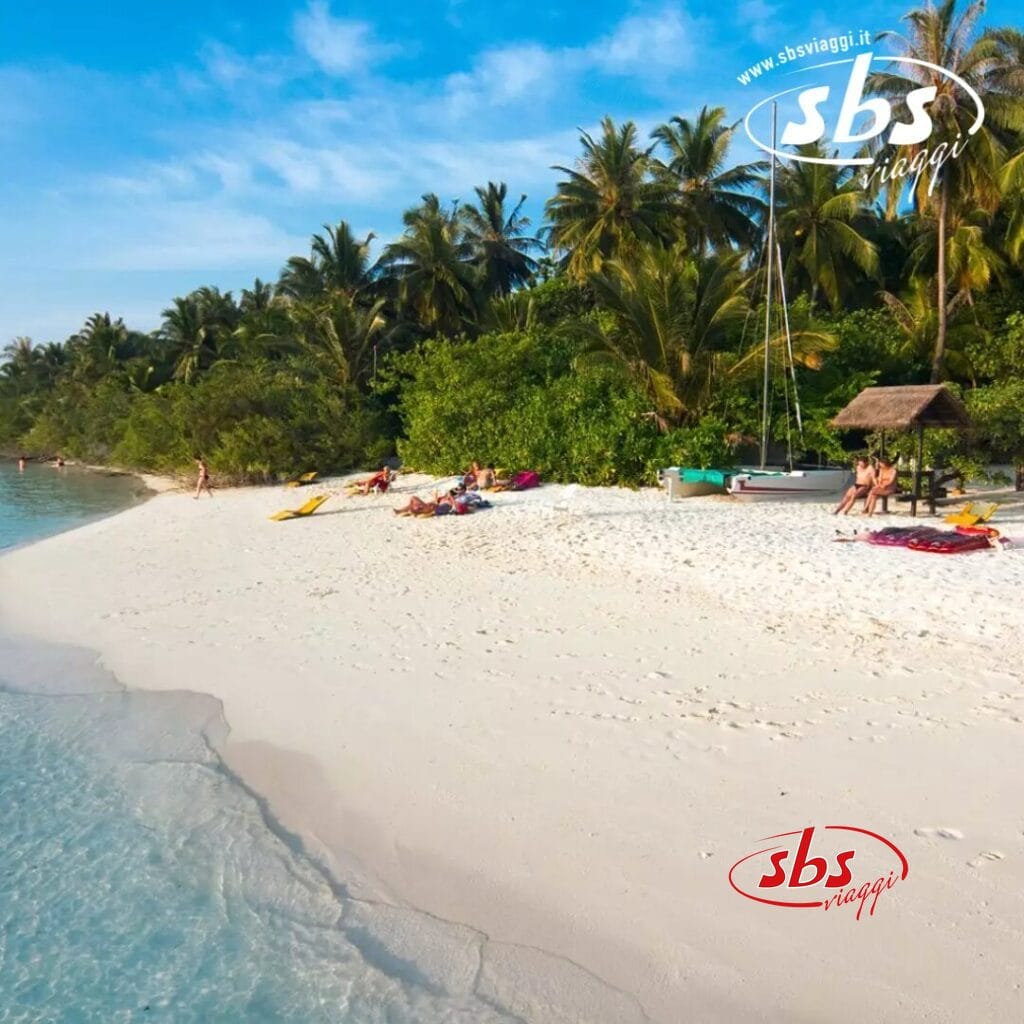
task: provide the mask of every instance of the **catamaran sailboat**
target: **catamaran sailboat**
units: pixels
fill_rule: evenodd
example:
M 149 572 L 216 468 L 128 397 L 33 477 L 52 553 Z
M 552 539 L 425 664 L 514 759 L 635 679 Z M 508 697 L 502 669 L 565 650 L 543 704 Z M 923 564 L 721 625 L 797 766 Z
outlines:
M 776 155 L 776 131 L 777 111 L 774 103 L 772 109 L 772 147 L 770 173 L 769 215 L 765 257 L 766 267 L 762 425 L 760 466 L 755 470 L 739 470 L 729 475 L 728 493 L 741 500 L 815 499 L 826 500 L 836 495 L 849 485 L 850 472 L 846 469 L 821 468 L 809 469 L 794 468 L 787 392 L 787 432 L 788 468 L 769 468 L 766 464 L 769 444 L 771 379 L 771 340 L 774 284 L 776 274 L 786 347 L 784 359 L 783 388 L 792 390 L 793 406 L 798 434 L 802 437 L 802 420 L 786 298 L 781 249 L 777 237 L 775 211 Z

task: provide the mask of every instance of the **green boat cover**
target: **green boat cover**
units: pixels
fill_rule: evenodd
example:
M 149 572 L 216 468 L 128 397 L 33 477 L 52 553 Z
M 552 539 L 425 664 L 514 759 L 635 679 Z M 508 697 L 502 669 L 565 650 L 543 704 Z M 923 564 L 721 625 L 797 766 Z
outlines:
M 736 470 L 710 469 L 696 469 L 680 468 L 680 480 L 685 483 L 693 484 L 704 483 L 722 488 L 726 487 L 727 478 L 733 474 Z
M 720 469 L 710 468 L 706 469 L 684 468 L 679 467 L 680 482 L 693 484 L 704 483 L 723 488 L 728 487 L 728 478 L 741 473 L 762 476 L 780 475 L 780 471 L 743 469 L 737 468 Z

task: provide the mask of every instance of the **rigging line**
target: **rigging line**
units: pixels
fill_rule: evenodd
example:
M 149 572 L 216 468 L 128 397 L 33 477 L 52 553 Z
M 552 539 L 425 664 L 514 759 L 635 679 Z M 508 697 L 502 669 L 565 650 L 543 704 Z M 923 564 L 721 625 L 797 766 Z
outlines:
M 781 296 L 788 358 L 793 387 L 794 402 L 798 431 L 801 442 L 803 441 L 803 432 L 802 417 L 792 341 L 788 313 L 788 309 L 781 258 L 781 249 L 776 241 L 780 292 Z
M 782 381 L 782 390 L 784 398 L 785 413 L 786 419 L 786 431 L 787 459 L 789 470 L 793 471 L 794 465 L 792 439 L 792 424 L 791 409 L 789 395 L 789 389 L 786 383 L 785 365 L 783 366 Z M 783 353 L 783 363 L 785 358 Z
M 760 467 L 765 469 L 767 458 L 769 419 L 770 353 L 769 346 L 771 320 L 773 248 L 775 244 L 775 207 L 776 161 L 775 152 L 777 128 L 777 104 L 773 102 L 771 126 L 772 148 L 770 175 L 768 245 L 768 257 L 766 283 L 766 301 L 764 345 L 765 349 L 763 381 L 762 432 Z
M 750 302 L 745 315 L 741 336 L 739 352 L 741 356 L 745 348 L 745 340 L 750 319 L 756 310 L 757 286 L 761 278 L 761 273 L 768 247 L 768 238 L 760 249 L 760 253 L 753 276 L 753 286 L 751 290 Z

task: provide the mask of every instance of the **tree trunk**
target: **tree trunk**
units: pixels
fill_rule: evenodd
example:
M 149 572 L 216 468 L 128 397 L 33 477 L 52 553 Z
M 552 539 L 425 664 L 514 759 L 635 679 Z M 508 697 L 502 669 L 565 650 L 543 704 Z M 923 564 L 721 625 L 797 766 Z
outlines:
M 949 179 L 944 173 L 940 189 L 940 200 L 938 218 L 937 289 L 937 330 L 930 379 L 933 384 L 939 383 L 942 377 L 947 335 L 947 315 L 946 294 L 947 290 L 946 243 Z

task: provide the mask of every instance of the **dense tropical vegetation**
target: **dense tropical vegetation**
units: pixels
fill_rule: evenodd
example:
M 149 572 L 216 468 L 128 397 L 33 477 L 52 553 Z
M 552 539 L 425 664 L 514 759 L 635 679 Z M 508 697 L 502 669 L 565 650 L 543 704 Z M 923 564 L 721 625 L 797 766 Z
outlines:
M 760 431 L 767 164 L 730 162 L 737 127 L 722 108 L 703 108 L 692 116 L 675 116 L 644 138 L 636 125 L 605 118 L 597 133 L 581 133 L 581 156 L 564 167 L 537 231 L 504 183 L 487 182 L 467 204 L 445 204 L 433 193 L 405 212 L 401 236 L 377 247 L 342 221 L 312 236 L 309 254 L 288 259 L 276 282 L 257 281 L 238 296 L 208 286 L 170 301 L 157 332 L 140 333 L 108 313 L 97 313 L 64 342 L 10 341 L 0 363 L 0 448 L 168 471 L 185 467 L 196 450 L 206 453 L 215 471 L 234 479 L 270 479 L 314 467 L 326 472 L 378 461 L 394 453 L 423 470 L 449 471 L 474 457 L 586 482 L 649 482 L 657 465 L 685 460 L 704 465 L 731 458 Z M 978 27 L 982 4 L 947 1 L 908 14 L 906 35 L 893 38 L 899 52 L 956 71 L 985 101 L 986 124 L 958 159 L 946 162 L 933 189 L 926 175 L 912 191 L 823 163 L 783 161 L 776 180 L 777 223 L 804 423 L 796 437 L 781 392 L 772 396 L 771 417 L 804 458 L 840 457 L 842 440 L 827 425 L 837 410 L 867 384 L 942 381 L 963 394 L 979 428 L 969 438 L 935 440 L 949 459 L 1024 463 L 1024 33 Z M 936 138 L 951 143 L 966 131 L 966 112 L 947 78 L 928 79 L 926 65 L 901 65 L 922 69 L 920 80 L 879 72 L 869 82 L 879 94 L 902 98 L 908 88 L 935 85 Z M 784 338 L 772 336 L 766 354 L 782 368 Z

